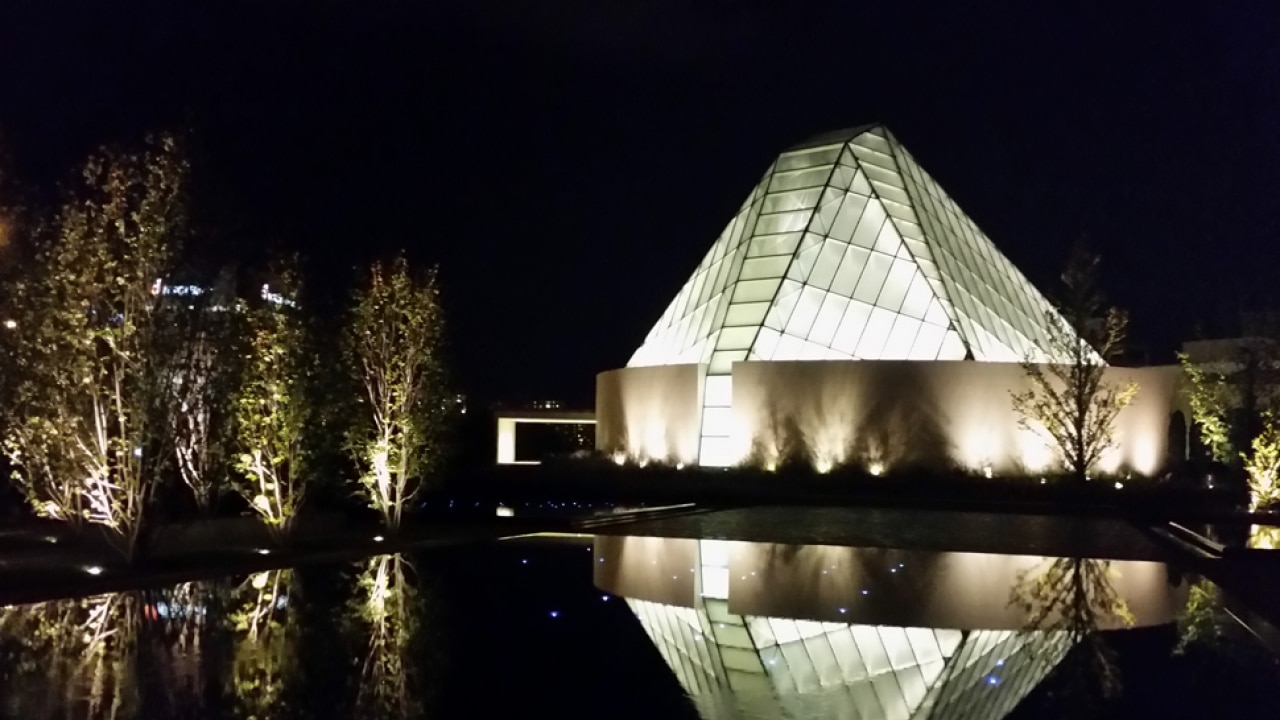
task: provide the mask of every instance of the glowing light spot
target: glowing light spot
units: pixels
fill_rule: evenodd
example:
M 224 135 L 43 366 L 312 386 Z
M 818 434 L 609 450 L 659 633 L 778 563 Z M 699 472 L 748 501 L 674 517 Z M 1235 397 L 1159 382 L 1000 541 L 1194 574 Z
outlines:
M 496 517 L 513 517 L 515 513 L 513 508 L 499 506 L 496 510 Z
M 627 458 L 626 453 L 618 452 L 613 454 L 612 459 L 617 465 L 621 466 L 625 464 Z
M 255 551 L 260 555 L 269 555 L 271 551 L 268 549 L 262 548 Z
M 873 462 L 868 466 L 868 470 L 871 475 L 876 476 L 880 476 L 884 471 L 884 467 L 883 463 L 877 462 Z
M 985 478 L 990 479 L 993 477 L 993 473 L 991 465 L 986 465 L 983 469 L 983 473 Z
M 549 612 L 549 616 L 554 619 L 554 618 L 558 618 L 560 616 L 560 612 L 557 610 L 553 610 Z
M 384 541 L 384 537 L 380 535 L 378 535 L 373 537 L 373 541 L 375 542 L 379 542 L 379 543 Z
M 1122 482 L 1117 481 L 1114 484 L 1115 489 L 1120 490 L 1118 489 L 1123 489 L 1124 485 Z
M 84 568 L 84 572 L 92 576 L 97 576 L 101 575 L 104 571 L 103 567 L 97 566 L 89 566 Z
M 815 462 L 814 467 L 817 472 L 821 474 L 825 474 L 831 471 L 832 467 L 831 461 L 826 459 L 822 459 Z
M 16 329 L 17 325 L 16 321 L 12 319 L 6 319 L 3 324 L 5 328 L 11 330 Z

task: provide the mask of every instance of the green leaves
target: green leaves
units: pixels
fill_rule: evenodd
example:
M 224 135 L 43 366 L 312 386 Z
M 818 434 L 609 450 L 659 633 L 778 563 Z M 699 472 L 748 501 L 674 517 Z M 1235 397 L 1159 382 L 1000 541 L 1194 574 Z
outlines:
M 347 368 L 362 390 L 362 412 L 348 435 L 348 451 L 361 470 L 360 485 L 371 506 L 380 512 L 389 527 L 397 528 L 402 511 L 421 489 L 423 481 L 441 455 L 444 371 L 442 358 L 443 316 L 439 303 L 435 269 L 418 278 L 413 275 L 403 255 L 388 267 L 378 262 L 370 268 L 367 284 L 356 294 L 343 347 Z

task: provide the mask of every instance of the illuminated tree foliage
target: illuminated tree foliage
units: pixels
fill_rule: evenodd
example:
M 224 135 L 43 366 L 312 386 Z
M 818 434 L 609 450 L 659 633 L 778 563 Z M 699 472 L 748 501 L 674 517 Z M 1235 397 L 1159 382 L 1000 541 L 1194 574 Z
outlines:
M 135 594 L 125 593 L 10 607 L 0 609 L 0 637 L 19 643 L 15 664 L 9 668 L 10 676 L 5 678 L 2 693 L 7 705 L 23 717 L 80 717 L 92 720 L 135 717 L 139 708 L 136 672 L 139 633 L 143 620 L 141 604 Z
M 1100 635 L 1099 630 L 1108 625 L 1131 626 L 1135 620 L 1112 582 L 1113 570 L 1110 562 L 1096 559 L 1057 558 L 1021 574 L 1013 589 L 1010 604 L 1027 614 L 1025 629 L 1029 631 L 1064 634 L 1070 648 L 1075 648 L 1077 662 L 1064 671 L 1068 694 L 1076 701 L 1097 697 L 1108 698 L 1115 696 L 1120 689 L 1120 678 L 1114 652 Z
M 34 263 L 12 286 L 15 383 L 11 390 L 5 446 L 17 483 L 39 515 L 80 523 L 86 521 L 104 526 L 115 543 L 131 557 L 137 548 L 148 500 L 154 487 L 159 459 L 154 447 L 161 440 L 152 421 L 155 396 L 153 352 L 159 298 L 152 284 L 166 272 L 183 219 L 182 188 L 187 168 L 172 137 L 160 137 L 135 154 L 103 150 L 86 161 L 81 181 L 56 216 L 34 233 Z
M 1192 362 L 1186 353 L 1179 353 L 1178 356 L 1186 378 L 1185 395 L 1191 410 L 1193 422 L 1199 430 L 1201 439 L 1213 458 L 1220 462 L 1229 463 L 1235 460 L 1231 435 L 1230 415 L 1239 404 L 1238 390 L 1228 379 L 1226 374 Z
M 172 449 L 172 460 L 177 475 L 190 491 L 199 511 L 207 514 L 224 485 L 227 473 L 228 429 L 231 412 L 230 401 L 239 361 L 237 356 L 240 324 L 244 303 L 235 299 L 231 279 L 225 277 L 210 291 L 191 285 L 159 288 L 168 297 L 161 310 L 165 320 L 159 356 L 160 415 Z
M 418 717 L 422 708 L 422 694 L 417 682 L 413 644 L 418 630 L 417 593 L 410 580 L 411 565 L 399 555 L 375 557 L 368 560 L 358 579 L 358 591 L 354 600 L 356 617 L 367 638 L 366 654 L 362 665 L 356 704 L 356 715 L 363 717 L 401 718 Z
M 233 402 L 236 453 L 234 466 L 243 475 L 233 481 L 235 488 L 273 532 L 282 537 L 289 533 L 305 494 L 306 487 L 304 441 L 310 410 L 305 384 L 311 364 L 307 354 L 305 329 L 297 307 L 300 285 L 297 272 L 290 267 L 279 272 L 276 284 L 263 287 L 261 304 L 248 313 L 247 346 L 238 389 Z
M 1039 357 L 1029 356 L 1021 364 L 1031 386 L 1027 391 L 1012 394 L 1013 405 L 1018 414 L 1020 427 L 1047 437 L 1050 447 L 1056 451 L 1068 472 L 1079 482 L 1086 481 L 1089 472 L 1115 444 L 1113 425 L 1120 411 L 1130 403 L 1139 390 L 1135 382 L 1119 387 L 1105 380 L 1106 359 L 1115 356 L 1123 347 L 1127 326 L 1127 315 L 1116 308 L 1104 308 L 1102 296 L 1097 286 L 1097 258 L 1080 248 L 1073 253 L 1062 279 L 1065 286 L 1064 297 L 1057 310 L 1046 312 L 1046 325 L 1050 354 L 1068 358 L 1066 362 L 1043 364 Z
M 399 528 L 404 510 L 422 487 L 424 476 L 439 458 L 443 412 L 441 340 L 443 321 L 434 269 L 421 279 L 413 277 L 403 256 L 387 267 L 379 263 L 372 266 L 366 286 L 357 294 L 346 344 L 347 363 L 363 389 L 363 411 L 349 438 L 349 449 L 361 470 L 360 483 L 369 504 L 382 515 L 389 529 Z
M 1272 413 L 1264 413 L 1262 431 L 1251 441 L 1251 452 L 1241 454 L 1250 489 L 1250 509 L 1255 510 L 1280 504 L 1280 424 Z
M 1179 355 L 1186 379 L 1184 391 L 1192 412 L 1192 418 L 1202 441 L 1214 460 L 1243 470 L 1250 490 L 1250 509 L 1254 510 L 1280 503 L 1280 426 L 1275 415 L 1280 406 L 1277 387 L 1280 383 L 1280 358 L 1276 358 L 1277 346 L 1274 340 L 1264 340 L 1252 347 L 1246 348 L 1228 366 L 1194 363 L 1186 353 Z
M 275 570 L 255 574 L 246 580 L 235 593 L 234 610 L 229 616 L 234 638 L 234 655 L 229 692 L 238 711 L 237 716 L 249 718 L 269 718 L 282 716 L 282 696 L 287 685 L 297 673 L 298 667 L 296 647 L 298 628 L 290 600 L 294 592 L 295 577 L 292 570 Z

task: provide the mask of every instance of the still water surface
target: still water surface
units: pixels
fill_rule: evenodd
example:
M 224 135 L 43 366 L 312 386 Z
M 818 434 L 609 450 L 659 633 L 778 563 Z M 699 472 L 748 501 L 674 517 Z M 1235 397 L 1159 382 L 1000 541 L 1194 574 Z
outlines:
M 1272 713 L 1277 662 L 1204 602 L 1206 588 L 1162 562 L 645 537 L 603 536 L 502 542 L 488 546 L 379 557 L 352 565 L 306 567 L 120 594 L 0 608 L 0 718 L 395 718 L 440 717 L 848 718 L 1223 717 Z M 1179 650 L 1179 623 L 1190 598 L 1199 611 L 1194 641 Z

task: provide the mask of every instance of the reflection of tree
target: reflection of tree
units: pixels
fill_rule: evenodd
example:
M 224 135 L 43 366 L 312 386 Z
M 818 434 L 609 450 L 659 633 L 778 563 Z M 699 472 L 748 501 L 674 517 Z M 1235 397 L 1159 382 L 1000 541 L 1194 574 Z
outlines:
M 1078 558 L 1058 558 L 1019 574 L 1010 602 L 1027 613 L 1026 631 L 1064 633 L 1069 647 L 1074 648 L 1074 658 L 1070 654 L 1058 669 L 1064 694 L 1072 697 L 1074 705 L 1097 698 L 1111 698 L 1121 690 L 1119 671 L 1114 652 L 1099 632 L 1103 626 L 1131 625 L 1134 618 L 1112 583 L 1114 572 L 1110 561 Z
M 208 684 L 220 671 L 215 644 L 224 627 L 220 620 L 226 586 L 219 583 L 202 581 L 182 583 L 171 588 L 148 592 L 144 611 L 145 619 L 139 643 L 139 675 L 149 679 L 144 685 L 145 716 L 155 716 L 158 712 L 152 704 L 160 704 L 166 717 L 201 716 L 206 703 Z
M 399 555 L 370 558 L 357 580 L 357 593 L 353 601 L 353 611 L 361 630 L 368 638 L 357 694 L 357 715 L 363 717 L 404 718 L 417 716 L 422 710 L 421 696 L 412 648 L 418 631 L 420 604 L 417 590 L 410 582 L 411 565 Z
M 234 646 L 230 688 L 238 717 L 257 718 L 279 717 L 282 711 L 281 696 L 288 682 L 297 670 L 295 647 L 298 633 L 290 602 L 296 588 L 293 570 L 273 570 L 252 575 L 237 588 L 229 620 Z
M 87 719 L 126 718 L 136 715 L 138 706 L 134 673 L 138 635 L 142 618 L 140 602 L 134 594 L 118 594 L 11 607 L 0 609 L 0 635 L 13 662 L 7 664 L 3 696 L 16 699 L 13 706 L 23 718 L 82 717 Z M 43 695 L 31 691 L 35 688 L 43 689 Z

